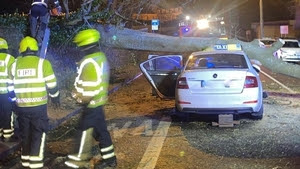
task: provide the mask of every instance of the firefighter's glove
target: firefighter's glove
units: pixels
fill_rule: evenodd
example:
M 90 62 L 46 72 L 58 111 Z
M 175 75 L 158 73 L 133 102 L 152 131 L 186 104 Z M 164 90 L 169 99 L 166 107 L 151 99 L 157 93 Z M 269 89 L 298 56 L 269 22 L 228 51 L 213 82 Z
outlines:
M 59 93 L 57 97 L 51 97 L 51 101 L 52 105 L 56 108 L 59 108 L 60 106 L 60 95 Z

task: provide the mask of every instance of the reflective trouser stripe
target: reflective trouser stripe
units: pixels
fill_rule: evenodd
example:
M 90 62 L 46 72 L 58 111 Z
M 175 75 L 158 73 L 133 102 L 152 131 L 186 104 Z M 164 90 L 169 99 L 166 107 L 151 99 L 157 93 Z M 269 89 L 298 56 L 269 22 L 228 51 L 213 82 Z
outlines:
M 114 146 L 113 148 L 113 145 L 110 146 L 105 148 L 101 148 L 101 150 L 100 151 L 104 153 L 105 152 L 109 152 L 107 151 L 113 150 Z
M 115 156 L 115 153 L 113 152 L 108 154 L 102 155 L 102 158 L 105 159 L 111 158 Z
M 29 167 L 29 157 L 31 156 L 27 156 L 21 155 L 21 163 L 23 167 Z
M 10 138 L 14 133 L 14 129 L 4 129 L 3 132 L 3 137 L 6 138 Z
M 36 168 L 40 168 L 44 166 L 43 162 L 44 154 L 45 139 L 46 135 L 44 132 L 42 135 L 40 147 L 39 154 L 38 156 L 27 156 L 21 155 L 22 165 L 23 167 Z
M 6 138 L 10 138 L 14 133 L 14 124 L 13 126 L 14 122 L 13 124 L 14 120 L 14 116 L 12 112 L 11 114 L 10 121 L 10 129 L 3 129 L 3 137 Z
M 44 162 L 39 162 L 41 163 L 36 163 L 34 164 L 30 163 L 29 166 L 29 168 L 42 168 L 44 166 L 43 163 Z
M 73 168 L 78 168 L 80 167 L 68 161 L 65 162 L 65 163 L 68 167 Z
M 77 157 L 79 158 L 74 160 L 79 161 L 81 160 L 80 157 L 83 151 L 83 150 L 85 143 L 86 135 L 86 131 L 84 131 L 83 130 L 81 139 L 80 143 L 79 152 Z
M 39 147 L 39 152 L 38 156 L 30 156 L 29 160 L 34 162 L 42 161 L 44 157 L 44 153 L 45 139 L 46 135 L 47 134 L 43 133 L 41 138 L 40 149 Z
M 114 146 L 112 145 L 104 148 L 102 148 L 100 149 L 102 156 L 103 159 L 107 159 L 115 156 L 114 150 Z

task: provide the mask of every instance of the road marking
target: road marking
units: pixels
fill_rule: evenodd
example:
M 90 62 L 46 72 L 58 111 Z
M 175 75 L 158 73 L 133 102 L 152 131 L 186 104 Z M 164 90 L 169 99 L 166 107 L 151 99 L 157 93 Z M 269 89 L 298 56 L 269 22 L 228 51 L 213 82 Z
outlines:
M 129 127 L 132 123 L 133 122 L 129 121 L 128 122 L 127 121 L 121 129 L 116 128 L 114 123 L 112 127 L 113 127 L 113 132 L 114 138 L 119 138 L 123 137 L 123 136 L 127 131 Z
M 159 124 L 159 125 L 155 131 L 153 136 L 142 158 L 137 168 L 138 169 L 154 169 L 159 156 L 161 150 L 168 132 L 169 127 L 171 123 L 171 122 L 170 118 L 169 118 L 165 117 L 167 118 L 162 118 Z
M 280 82 L 266 73 L 262 71 L 259 71 L 269 78 L 280 85 L 281 86 L 287 90 L 291 93 L 297 93 L 291 89 Z

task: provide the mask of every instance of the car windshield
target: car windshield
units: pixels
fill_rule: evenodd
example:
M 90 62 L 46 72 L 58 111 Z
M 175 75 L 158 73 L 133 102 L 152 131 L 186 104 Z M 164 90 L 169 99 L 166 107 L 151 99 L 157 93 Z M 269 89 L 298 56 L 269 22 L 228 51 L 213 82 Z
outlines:
M 186 70 L 201 69 L 228 68 L 238 68 L 242 69 L 244 68 L 248 68 L 247 63 L 244 56 L 239 54 L 209 54 L 205 55 L 200 55 L 194 56 L 188 60 L 187 67 L 186 65 Z
M 299 46 L 298 42 L 290 42 L 286 41 L 284 45 L 283 46 L 283 47 L 290 48 L 299 48 Z
M 276 41 L 272 40 L 261 40 L 262 43 L 266 45 L 271 45 Z

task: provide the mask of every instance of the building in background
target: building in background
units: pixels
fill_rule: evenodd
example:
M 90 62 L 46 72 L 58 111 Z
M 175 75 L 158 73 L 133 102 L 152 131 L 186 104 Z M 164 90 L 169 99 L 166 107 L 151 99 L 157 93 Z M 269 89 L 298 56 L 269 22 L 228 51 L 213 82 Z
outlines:
M 264 36 L 270 38 L 275 38 L 273 39 L 282 38 L 295 38 L 299 39 L 300 37 L 300 30 L 295 28 L 296 21 L 294 20 L 282 20 L 280 21 L 269 21 L 271 22 L 265 21 L 264 24 Z M 264 38 L 264 37 L 260 37 L 260 23 L 258 22 L 256 22 L 251 24 L 251 28 L 253 32 L 253 38 Z

